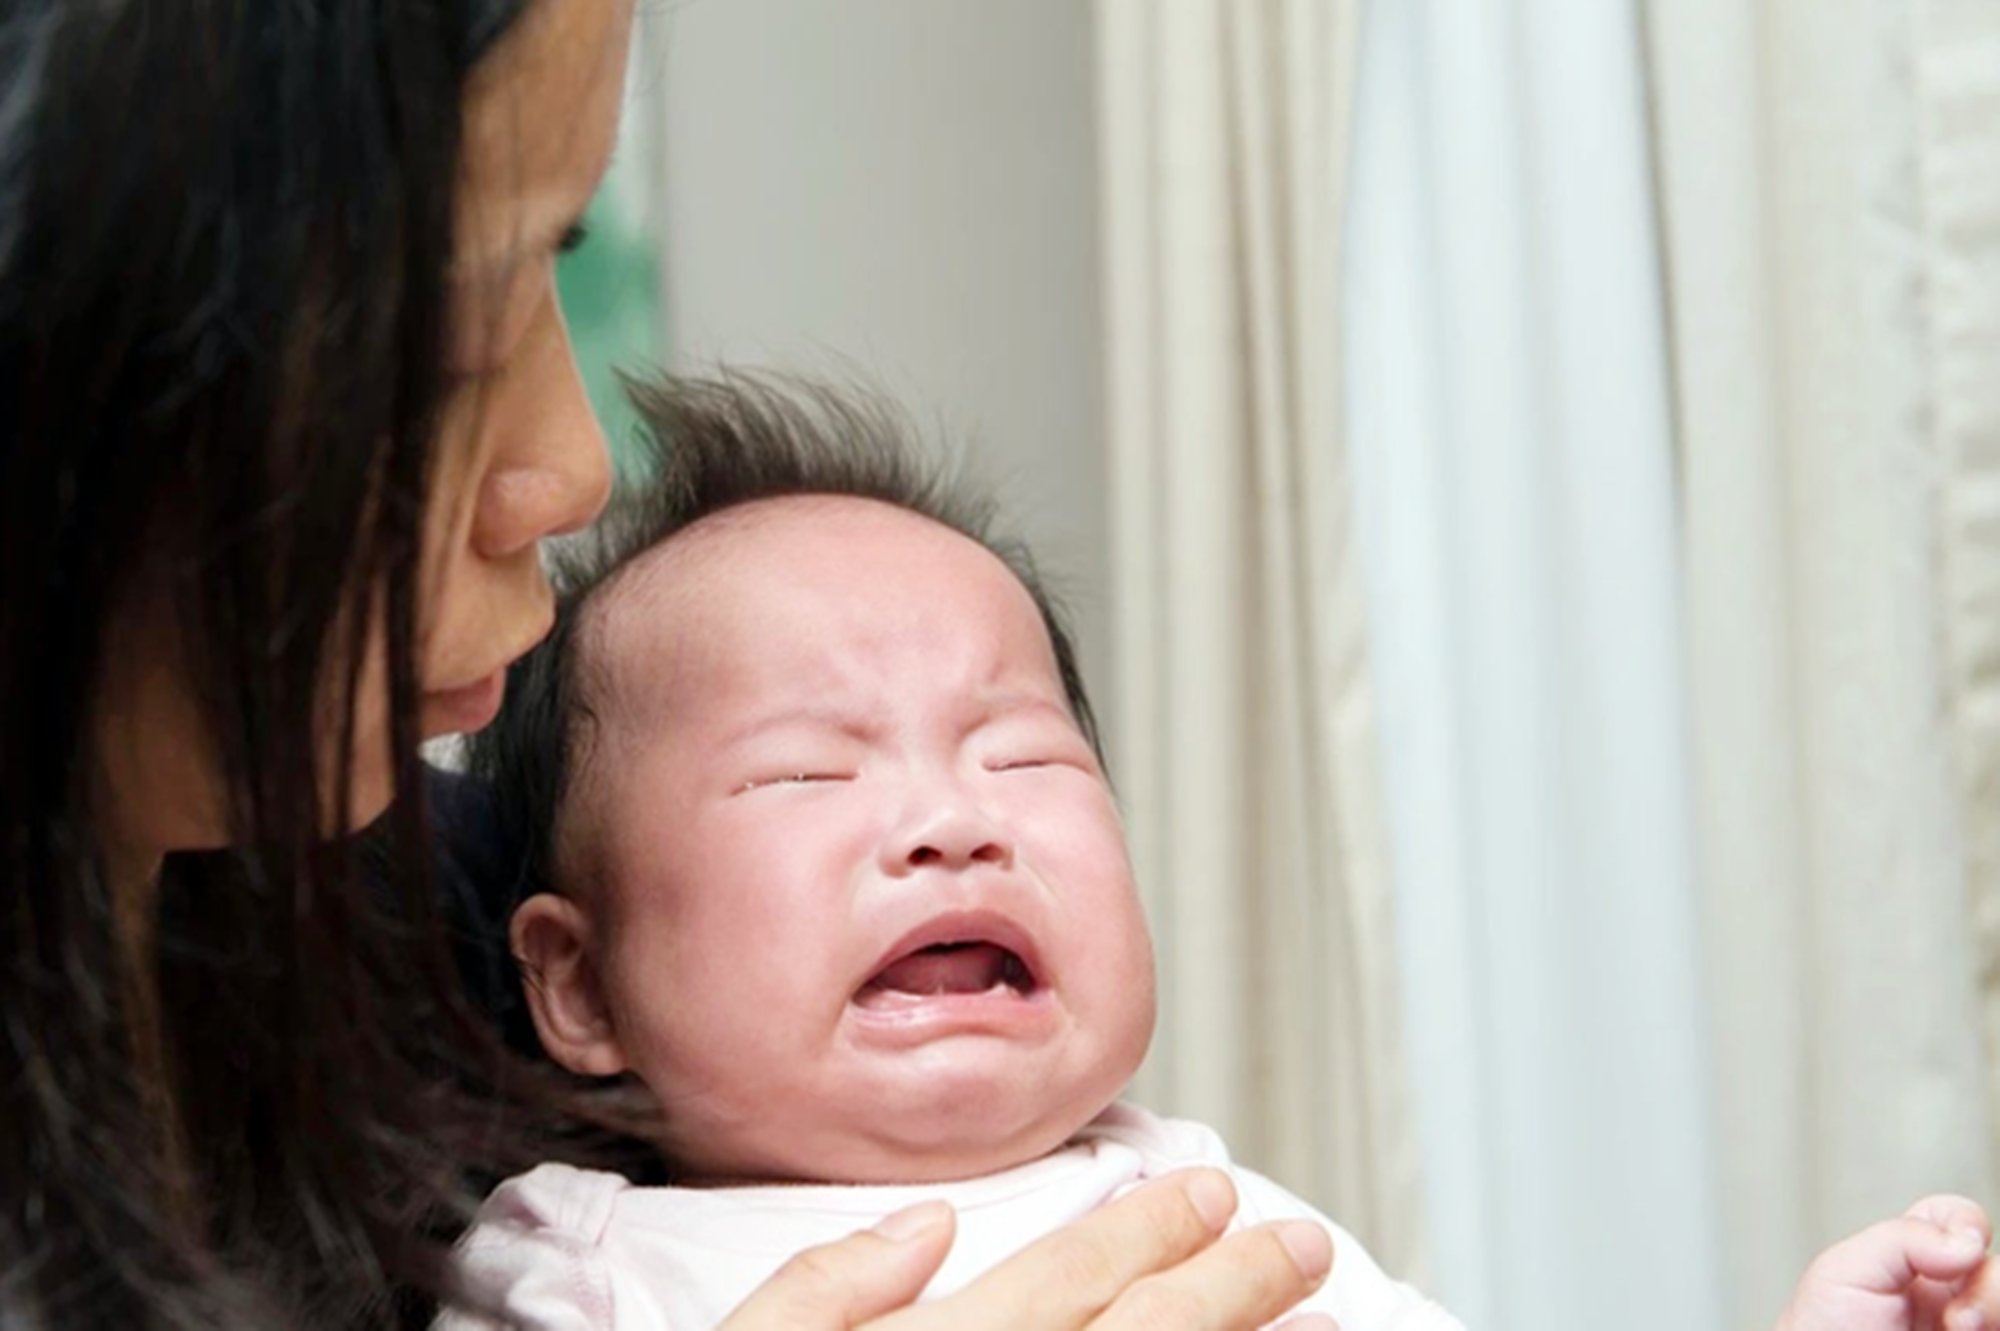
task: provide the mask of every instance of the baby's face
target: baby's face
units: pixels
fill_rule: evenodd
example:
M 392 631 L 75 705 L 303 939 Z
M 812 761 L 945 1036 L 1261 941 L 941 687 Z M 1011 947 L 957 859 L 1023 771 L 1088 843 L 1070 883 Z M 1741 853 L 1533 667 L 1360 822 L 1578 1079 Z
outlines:
M 598 972 L 623 1058 L 661 1097 L 675 1160 L 707 1177 L 922 1181 L 982 1174 L 1055 1148 L 1115 1097 L 1144 1054 L 1155 1018 L 1152 956 L 1115 807 L 1091 748 L 1068 711 L 1048 637 L 1031 597 L 1001 561 L 971 540 L 907 512 L 863 500 L 817 497 L 766 501 L 690 531 L 634 569 L 598 608 L 584 648 L 593 663 L 598 735 L 577 800 L 602 878 L 579 886 L 597 917 Z

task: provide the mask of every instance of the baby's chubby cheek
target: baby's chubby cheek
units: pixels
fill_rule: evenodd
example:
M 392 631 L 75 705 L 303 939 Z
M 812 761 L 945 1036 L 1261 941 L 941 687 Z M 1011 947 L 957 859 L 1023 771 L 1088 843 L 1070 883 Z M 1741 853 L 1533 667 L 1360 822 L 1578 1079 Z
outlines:
M 1110 1034 L 1113 1045 L 1109 1061 L 1124 1069 L 1119 1081 L 1119 1090 L 1137 1070 L 1149 1049 L 1157 1021 L 1157 985 L 1154 959 L 1150 941 L 1142 921 L 1136 926 L 1136 938 L 1123 964 L 1109 977 L 1116 991 L 1114 1000 L 1117 1011 Z

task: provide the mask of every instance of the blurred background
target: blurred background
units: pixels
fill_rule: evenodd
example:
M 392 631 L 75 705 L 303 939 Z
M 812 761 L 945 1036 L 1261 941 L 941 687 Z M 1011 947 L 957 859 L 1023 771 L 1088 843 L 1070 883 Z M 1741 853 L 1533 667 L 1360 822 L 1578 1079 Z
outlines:
M 1162 1033 L 1135 1095 L 1217 1126 L 1243 1160 L 1293 1186 L 1482 1331 L 1767 1327 L 1814 1250 L 1934 1189 L 1997 1202 L 2000 931 L 2000 7 L 1978 0 L 676 0 L 644 5 L 626 138 L 585 248 L 565 263 L 565 299 L 615 433 L 614 363 L 765 365 L 876 382 L 972 455 L 1068 593 L 1112 755 L 1163 964 Z

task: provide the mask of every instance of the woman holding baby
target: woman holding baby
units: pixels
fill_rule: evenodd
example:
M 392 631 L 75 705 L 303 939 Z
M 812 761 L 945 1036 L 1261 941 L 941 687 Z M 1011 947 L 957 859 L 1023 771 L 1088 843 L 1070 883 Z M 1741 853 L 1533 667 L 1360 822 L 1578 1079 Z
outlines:
M 548 631 L 551 602 L 537 544 L 588 522 L 604 501 L 608 472 L 555 301 L 552 271 L 608 160 L 619 112 L 633 0 L 370 0 L 257 6 L 25 0 L 0 17 L 0 358 L 9 431 L 0 473 L 0 1124 L 0 1325 L 31 1327 L 365 1326 L 408 1320 L 444 1289 L 449 1237 L 474 1202 L 468 1179 L 508 1171 L 566 1106 L 561 1087 L 512 1062 L 465 1006 L 432 905 L 416 743 L 491 719 L 507 666 Z M 897 1318 L 908 1326 L 1255 1325 L 1277 1314 L 1325 1275 L 1324 1251 L 1301 1266 L 1269 1231 L 1215 1243 L 1234 1201 L 1222 1179 L 1197 1174 L 1147 1191 L 1014 1262 L 971 1298 Z M 925 1208 L 804 1257 L 743 1306 L 732 1326 L 854 1327 L 909 1303 L 951 1243 L 951 1217 Z M 391 888 L 371 889 L 347 830 L 379 818 Z
M 538 543 L 591 521 L 608 488 L 604 446 L 578 382 L 552 280 L 615 139 L 634 0 L 348 0 L 256 5 L 16 0 L 0 18 L 0 372 L 10 425 L 0 475 L 0 1325 L 31 1327 L 341 1327 L 407 1322 L 450 1293 L 449 1241 L 474 1204 L 470 1182 L 525 1165 L 573 1107 L 564 1084 L 511 1058 L 467 1006 L 433 902 L 417 742 L 491 720 L 508 665 L 548 632 L 551 609 Z M 1263 1228 L 1220 1240 L 1235 1200 L 1221 1175 L 1196 1170 L 1152 1184 L 1029 1250 L 950 1303 L 909 1306 L 952 1242 L 950 1214 L 920 1207 L 792 1262 L 736 1312 L 731 1327 L 1250 1327 L 1274 1318 L 1325 1279 L 1332 1253 Z M 389 868 L 367 863 L 348 831 L 371 822 Z

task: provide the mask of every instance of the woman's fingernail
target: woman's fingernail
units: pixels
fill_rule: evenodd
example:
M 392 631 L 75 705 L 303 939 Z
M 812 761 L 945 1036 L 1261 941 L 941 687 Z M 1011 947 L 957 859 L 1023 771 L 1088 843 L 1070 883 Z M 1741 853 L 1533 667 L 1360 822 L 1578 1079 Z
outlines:
M 1309 1221 L 1299 1221 L 1285 1224 L 1279 1227 L 1277 1235 L 1303 1276 L 1316 1282 L 1324 1278 L 1331 1269 L 1334 1253 L 1330 1234 L 1319 1224 Z
M 1224 1176 L 1211 1170 L 1204 1170 L 1194 1173 L 1187 1183 L 1186 1195 L 1200 1217 L 1211 1231 L 1219 1232 L 1225 1229 L 1236 1210 L 1237 1199 L 1233 1188 Z
M 1950 1311 L 1944 1320 L 1948 1331 L 1985 1331 L 1986 1323 L 1984 1316 L 1978 1308 L 1967 1306 Z
M 909 1242 L 933 1231 L 949 1219 L 950 1206 L 943 1201 L 933 1200 L 916 1204 L 893 1213 L 874 1226 L 872 1232 L 878 1236 L 899 1243 Z

